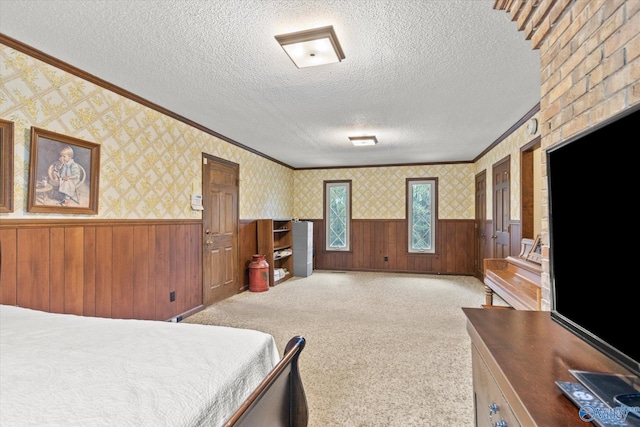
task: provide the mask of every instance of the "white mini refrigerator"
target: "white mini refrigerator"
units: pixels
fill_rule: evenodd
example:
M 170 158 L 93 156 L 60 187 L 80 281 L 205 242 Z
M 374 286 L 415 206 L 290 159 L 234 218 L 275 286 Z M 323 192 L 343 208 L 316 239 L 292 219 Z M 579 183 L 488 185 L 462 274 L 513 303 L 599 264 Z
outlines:
M 309 221 L 292 221 L 293 239 L 293 275 L 299 277 L 306 277 L 312 275 L 313 265 L 313 223 Z

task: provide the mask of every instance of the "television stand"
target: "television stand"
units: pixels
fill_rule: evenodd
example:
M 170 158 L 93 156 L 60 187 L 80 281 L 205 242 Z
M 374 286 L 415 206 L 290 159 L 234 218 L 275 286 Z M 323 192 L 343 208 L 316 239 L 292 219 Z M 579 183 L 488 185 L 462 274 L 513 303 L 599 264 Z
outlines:
M 555 381 L 576 381 L 569 370 L 615 373 L 626 375 L 632 375 L 627 370 L 551 319 L 549 311 L 505 310 L 496 310 L 476 308 L 462 308 L 468 320 L 467 327 L 472 346 L 473 386 L 476 426 L 494 426 L 502 420 L 509 426 L 544 426 L 585 427 L 585 422 L 580 419 L 578 409 L 563 393 Z

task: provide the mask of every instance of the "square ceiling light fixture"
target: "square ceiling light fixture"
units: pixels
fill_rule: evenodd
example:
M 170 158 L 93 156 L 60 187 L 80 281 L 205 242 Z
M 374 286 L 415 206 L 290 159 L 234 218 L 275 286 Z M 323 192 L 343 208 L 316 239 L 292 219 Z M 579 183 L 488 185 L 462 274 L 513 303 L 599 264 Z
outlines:
M 345 57 L 332 25 L 324 27 L 275 36 L 276 39 L 290 58 L 298 68 L 302 68 L 339 62 L 346 58 Z
M 349 137 L 349 138 L 354 146 L 365 146 L 376 145 L 378 142 L 376 137 L 374 136 L 357 136 L 355 137 Z

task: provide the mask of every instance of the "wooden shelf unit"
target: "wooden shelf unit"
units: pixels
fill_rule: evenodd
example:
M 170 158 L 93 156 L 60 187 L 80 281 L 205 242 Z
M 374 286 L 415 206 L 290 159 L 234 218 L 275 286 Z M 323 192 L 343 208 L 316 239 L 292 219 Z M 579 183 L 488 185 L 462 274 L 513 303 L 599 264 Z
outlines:
M 292 253 L 293 245 L 292 224 L 290 219 L 261 219 L 257 221 L 257 231 L 258 253 L 265 255 L 266 260 L 269 265 L 269 285 L 274 286 L 287 280 L 293 276 L 293 255 Z M 286 275 L 277 279 L 275 272 L 279 269 L 286 269 Z M 282 251 L 285 254 L 281 255 Z

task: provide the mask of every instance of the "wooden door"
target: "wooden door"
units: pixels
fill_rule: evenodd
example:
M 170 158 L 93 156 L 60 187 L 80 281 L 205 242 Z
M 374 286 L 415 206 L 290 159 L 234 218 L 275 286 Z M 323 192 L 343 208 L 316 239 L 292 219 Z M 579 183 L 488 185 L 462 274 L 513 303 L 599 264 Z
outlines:
M 474 272 L 475 276 L 482 280 L 484 275 L 483 262 L 486 255 L 485 250 L 487 242 L 487 238 L 485 230 L 486 224 L 486 171 L 484 170 L 476 176 L 475 185 L 475 245 Z
M 521 194 L 521 237 L 534 239 L 539 234 L 540 226 L 539 216 L 542 209 L 538 196 L 540 192 L 536 190 L 534 183 L 540 178 L 536 171 L 540 171 L 541 165 L 540 160 L 541 153 L 540 149 L 541 145 L 541 137 L 538 136 L 521 148 L 520 162 Z
M 203 162 L 203 302 L 206 306 L 236 294 L 240 287 L 238 268 L 238 232 L 239 228 L 238 209 L 238 193 L 239 171 L 238 165 L 224 160 L 204 155 Z
M 493 258 L 504 258 L 510 255 L 510 160 L 510 156 L 507 157 L 494 165 L 492 170 L 493 182 L 493 232 L 492 239 L 494 240 L 493 247 Z

